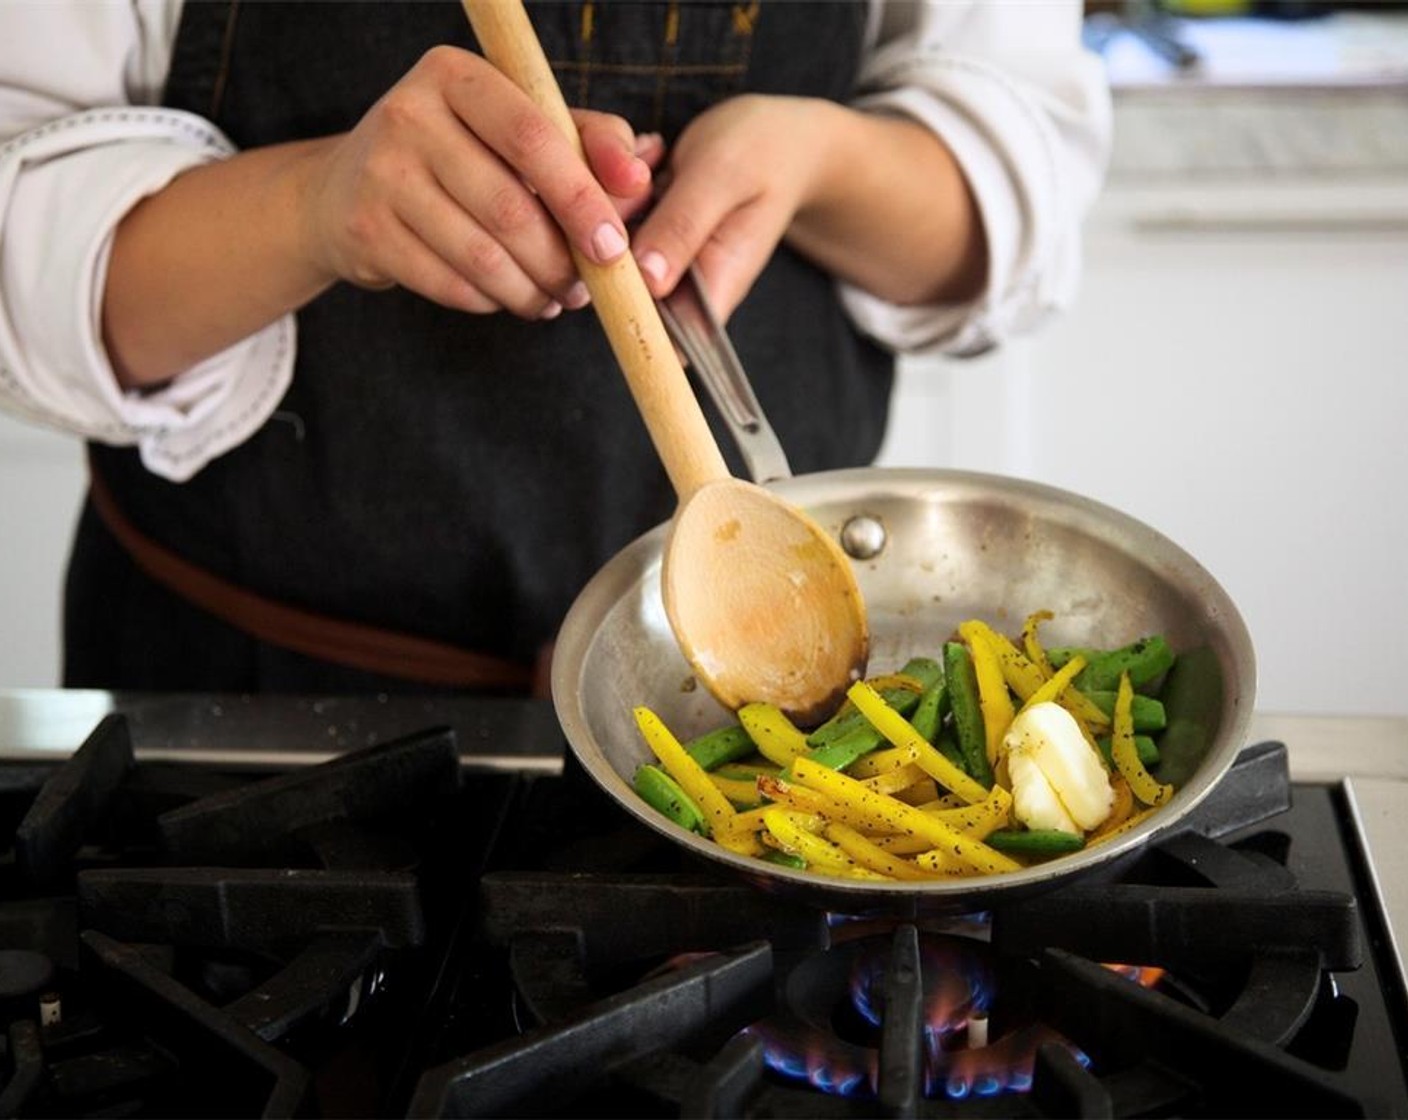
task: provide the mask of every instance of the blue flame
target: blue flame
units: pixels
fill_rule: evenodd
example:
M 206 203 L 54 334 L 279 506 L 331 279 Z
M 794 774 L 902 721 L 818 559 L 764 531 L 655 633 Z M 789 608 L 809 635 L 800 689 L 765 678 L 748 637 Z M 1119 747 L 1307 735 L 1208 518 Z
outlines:
M 1066 1047 L 1085 1068 L 1091 1065 L 1089 1057 L 1053 1030 L 1037 1023 L 1019 1026 L 984 1046 L 972 1048 L 967 1038 L 971 1020 L 988 1012 L 996 998 L 996 981 L 984 944 L 960 938 L 920 935 L 921 971 L 924 981 L 925 1096 L 960 1100 L 1028 1092 L 1032 1085 L 1036 1053 L 1042 1042 L 1054 1042 Z M 778 1074 L 836 1095 L 873 1098 L 878 1090 L 878 1036 L 874 1047 L 846 1041 L 832 1031 L 809 1023 L 790 1012 L 783 1012 L 746 1030 L 763 1041 L 765 1065 Z M 879 1029 L 884 1015 L 884 984 L 889 954 L 888 939 L 875 938 L 873 944 L 856 944 L 848 986 L 852 1006 L 864 1022 Z M 853 933 L 862 929 L 854 920 L 830 914 L 832 926 L 847 924 Z
M 1004 1088 L 1011 1085 L 1011 1078 L 1005 1081 L 990 1073 L 985 1073 L 976 1080 L 973 1088 L 976 1095 L 984 1097 L 997 1095 L 1002 1092 Z
M 807 1080 L 807 1072 L 806 1063 L 802 1055 L 790 1052 L 773 1045 L 764 1045 L 764 1060 L 769 1067 L 780 1073 L 797 1080 Z
M 786 1016 L 776 1016 L 772 1019 L 746 1027 L 742 1033 L 759 1038 L 763 1043 L 763 1059 L 768 1068 L 791 1079 L 808 1083 L 828 1093 L 847 1097 L 873 1096 L 876 1079 L 875 1072 L 878 1056 L 875 1051 L 850 1044 Z
M 926 1094 L 932 1096 L 943 1094 L 954 1100 L 962 1100 L 969 1096 L 990 1097 L 1009 1092 L 1022 1093 L 1030 1090 L 1036 1053 L 1042 1042 L 1055 1042 L 1066 1047 L 1085 1065 L 1089 1064 L 1085 1055 L 1057 1033 L 1039 1024 L 1033 1024 L 1018 1029 L 984 1047 L 974 1049 L 930 1050 L 926 1081 Z

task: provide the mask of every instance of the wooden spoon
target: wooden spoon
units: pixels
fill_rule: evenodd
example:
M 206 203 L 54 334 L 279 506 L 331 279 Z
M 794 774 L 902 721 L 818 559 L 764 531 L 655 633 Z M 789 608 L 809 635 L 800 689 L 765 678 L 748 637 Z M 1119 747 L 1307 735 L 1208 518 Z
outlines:
M 821 721 L 838 706 L 847 687 L 864 673 L 870 643 L 863 600 L 850 563 L 836 542 L 809 516 L 762 487 L 731 477 L 632 254 L 626 253 L 610 265 L 599 265 L 574 250 L 575 262 L 679 500 L 665 544 L 661 580 L 665 611 L 681 650 L 700 681 L 723 704 L 733 710 L 749 702 L 771 702 L 805 727 Z M 581 148 L 575 124 L 521 0 L 462 0 L 485 56 L 510 78 Z

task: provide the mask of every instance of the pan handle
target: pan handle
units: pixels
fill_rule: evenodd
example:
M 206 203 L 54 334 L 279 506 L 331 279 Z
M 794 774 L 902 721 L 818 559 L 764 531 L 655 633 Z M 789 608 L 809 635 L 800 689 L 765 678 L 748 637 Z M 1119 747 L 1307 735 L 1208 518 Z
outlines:
M 660 301 L 661 316 L 671 337 L 713 400 L 734 438 L 753 481 L 760 485 L 792 476 L 784 450 L 764 414 L 736 352 L 710 304 L 696 269 L 692 265 L 681 277 L 673 292 Z

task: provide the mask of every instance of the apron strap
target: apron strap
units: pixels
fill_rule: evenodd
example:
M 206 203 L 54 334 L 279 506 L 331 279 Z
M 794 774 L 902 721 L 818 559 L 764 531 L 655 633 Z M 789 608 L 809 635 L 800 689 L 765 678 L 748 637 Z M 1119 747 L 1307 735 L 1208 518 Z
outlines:
M 137 565 L 148 577 L 185 600 L 255 639 L 327 662 L 393 678 L 452 687 L 527 693 L 545 697 L 550 646 L 534 667 L 431 640 L 327 617 L 260 596 L 199 567 L 142 533 L 128 520 L 89 458 L 89 498 L 100 519 Z

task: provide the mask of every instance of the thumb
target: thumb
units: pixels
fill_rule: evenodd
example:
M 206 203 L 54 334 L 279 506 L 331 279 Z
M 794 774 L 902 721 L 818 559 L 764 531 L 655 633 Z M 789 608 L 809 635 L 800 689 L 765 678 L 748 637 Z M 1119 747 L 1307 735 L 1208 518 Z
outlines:
M 721 323 L 726 322 L 746 296 L 770 259 L 780 240 L 777 226 L 760 206 L 747 206 L 730 213 L 715 229 L 698 254 L 695 263 L 707 295 Z

